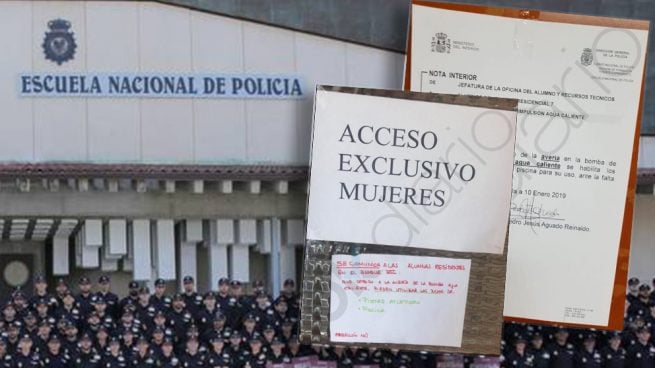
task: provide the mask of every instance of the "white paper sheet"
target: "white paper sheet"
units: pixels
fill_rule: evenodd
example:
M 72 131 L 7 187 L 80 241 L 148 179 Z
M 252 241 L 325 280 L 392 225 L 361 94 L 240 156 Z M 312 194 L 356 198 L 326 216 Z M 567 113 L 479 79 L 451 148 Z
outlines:
M 446 250 L 502 254 L 505 241 L 510 199 L 512 163 L 517 112 L 447 104 L 318 90 L 316 95 L 312 151 L 307 234 L 307 239 L 420 247 Z M 430 167 L 430 174 L 423 168 Z
M 608 321 L 620 236 L 622 227 L 648 31 L 643 31 L 512 18 L 438 9 L 413 4 L 412 9 L 411 69 L 411 89 L 416 91 L 520 98 L 514 175 L 504 316 L 605 326 Z
M 471 262 L 467 259 L 395 255 L 361 254 L 356 256 L 346 255 L 332 255 L 332 264 L 330 312 L 330 336 L 332 342 L 373 343 L 385 343 L 461 347 Z

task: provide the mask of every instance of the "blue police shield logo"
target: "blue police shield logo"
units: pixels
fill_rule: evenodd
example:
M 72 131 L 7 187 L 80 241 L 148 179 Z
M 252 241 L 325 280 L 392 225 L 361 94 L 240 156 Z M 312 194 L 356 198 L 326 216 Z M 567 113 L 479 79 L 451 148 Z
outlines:
M 48 22 L 49 31 L 45 33 L 45 37 L 42 45 L 46 59 L 55 62 L 59 65 L 73 59 L 74 57 L 77 46 L 74 37 L 74 33 L 70 32 L 71 24 L 70 22 L 62 19 L 56 19 Z

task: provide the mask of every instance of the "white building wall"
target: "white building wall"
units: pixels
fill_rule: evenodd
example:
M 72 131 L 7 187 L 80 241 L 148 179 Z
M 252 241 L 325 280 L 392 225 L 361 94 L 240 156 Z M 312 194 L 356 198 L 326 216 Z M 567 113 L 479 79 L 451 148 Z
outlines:
M 0 125 L 0 162 L 42 162 L 55 161 L 113 163 L 251 164 L 255 163 L 308 164 L 313 92 L 316 83 L 362 87 L 401 88 L 404 55 L 292 31 L 151 2 L 94 1 L 4 1 L 0 3 L 0 47 L 5 50 L 0 75 L 0 108 L 4 112 Z M 29 73 L 66 73 L 103 72 L 130 73 L 242 73 L 298 74 L 305 79 L 304 98 L 298 100 L 110 98 L 22 98 L 18 96 L 18 74 Z M 77 45 L 74 59 L 59 65 L 45 58 L 41 44 L 48 29 L 47 22 L 58 17 L 70 21 Z
M 637 194 L 635 201 L 633 227 L 629 268 L 629 277 L 638 277 L 642 283 L 646 283 L 650 284 L 655 277 L 655 196 L 651 194 Z

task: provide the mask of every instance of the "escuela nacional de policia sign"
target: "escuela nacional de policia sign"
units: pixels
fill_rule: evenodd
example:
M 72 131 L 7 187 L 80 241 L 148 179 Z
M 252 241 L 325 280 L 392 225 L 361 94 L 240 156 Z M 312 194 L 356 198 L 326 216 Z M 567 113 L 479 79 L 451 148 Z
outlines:
M 304 87 L 302 78 L 296 75 L 266 74 L 189 74 L 159 73 L 44 73 L 25 73 L 19 75 L 17 83 L 18 94 L 22 97 L 73 97 L 174 98 L 244 98 L 267 99 L 295 99 L 304 97 Z
M 299 76 L 291 74 L 219 73 L 187 73 L 153 72 L 139 73 L 135 72 L 95 73 L 85 72 L 43 73 L 23 73 L 18 76 L 17 89 L 20 97 L 80 97 L 167 98 L 241 98 L 286 99 L 300 98 L 304 96 L 303 81 Z M 45 59 L 51 61 L 59 66 L 75 58 L 77 45 L 71 22 L 61 18 L 49 20 L 42 44 Z

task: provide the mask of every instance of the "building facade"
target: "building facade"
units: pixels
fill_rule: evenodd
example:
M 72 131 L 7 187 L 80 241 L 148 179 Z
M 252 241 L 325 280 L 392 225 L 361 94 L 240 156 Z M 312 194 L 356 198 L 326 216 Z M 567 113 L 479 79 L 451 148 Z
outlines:
M 160 278 L 179 283 L 184 275 L 195 276 L 200 288 L 215 287 L 218 279 L 225 276 L 242 281 L 267 280 L 274 290 L 286 278 L 297 279 L 303 238 L 313 94 L 315 84 L 400 88 L 403 54 L 276 27 L 154 2 L 96 1 L 9 1 L 0 3 L 0 43 L 6 52 L 0 70 L 0 107 L 6 114 L 0 121 L 0 188 L 2 288 L 25 284 L 27 288 L 34 274 L 43 273 L 52 278 L 111 273 L 119 290 L 131 279 L 148 281 Z

